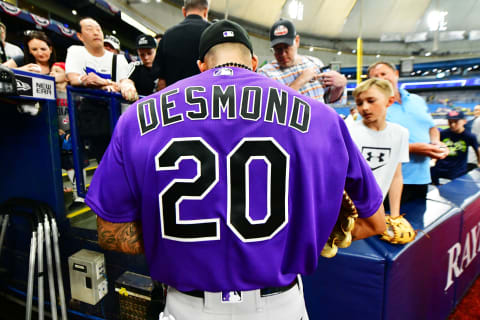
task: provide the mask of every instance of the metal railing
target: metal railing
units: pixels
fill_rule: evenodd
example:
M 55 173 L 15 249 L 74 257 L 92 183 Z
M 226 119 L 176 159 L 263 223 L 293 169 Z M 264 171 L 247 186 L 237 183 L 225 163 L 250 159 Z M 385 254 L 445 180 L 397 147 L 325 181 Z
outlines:
M 121 103 L 126 102 L 119 93 L 113 93 L 102 90 L 96 90 L 67 86 L 68 111 L 69 113 L 70 131 L 72 144 L 73 160 L 78 195 L 85 198 L 86 192 L 86 184 L 83 173 L 82 158 L 88 158 L 87 150 L 79 130 L 79 104 L 83 101 L 88 100 L 91 105 L 95 105 L 95 102 L 102 103 L 108 102 L 108 114 L 109 120 L 107 125 L 109 125 L 109 133 L 108 140 L 109 140 L 121 113 Z

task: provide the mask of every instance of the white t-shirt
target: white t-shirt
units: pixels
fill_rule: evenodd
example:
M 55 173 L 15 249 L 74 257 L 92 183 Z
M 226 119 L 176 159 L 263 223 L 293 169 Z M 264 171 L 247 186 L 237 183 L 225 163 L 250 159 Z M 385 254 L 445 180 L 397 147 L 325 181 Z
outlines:
M 6 53 L 7 59 L 11 59 L 18 56 L 24 56 L 24 54 L 21 48 L 8 42 L 5 42 L 4 48 Z
M 93 72 L 102 78 L 107 79 L 112 79 L 112 64 L 113 54 L 105 49 L 103 57 L 97 57 L 90 54 L 84 46 L 73 45 L 68 48 L 65 65 L 66 73 L 77 73 L 81 75 L 87 74 Z M 128 78 L 129 67 L 124 55 L 117 55 L 117 67 L 116 82 Z
M 372 130 L 365 126 L 361 120 L 348 126 L 349 131 L 351 136 L 369 165 L 382 191 L 384 199 L 390 188 L 396 168 L 400 162 L 409 162 L 409 143 L 408 145 L 409 134 L 407 129 L 395 123 L 387 122 L 386 128 L 381 131 Z

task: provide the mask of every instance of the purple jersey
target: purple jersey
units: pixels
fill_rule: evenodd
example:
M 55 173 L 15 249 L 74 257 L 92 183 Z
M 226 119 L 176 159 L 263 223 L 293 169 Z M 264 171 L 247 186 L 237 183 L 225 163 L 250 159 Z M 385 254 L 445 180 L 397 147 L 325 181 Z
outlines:
M 299 274 L 308 274 L 315 270 L 322 249 L 336 221 L 344 187 L 356 204 L 360 217 L 367 217 L 375 213 L 382 202 L 382 194 L 368 166 L 352 140 L 342 119 L 329 107 L 261 75 L 243 69 L 227 67 L 208 71 L 181 81 L 132 105 L 118 122 L 110 144 L 94 176 L 85 202 L 104 220 L 120 223 L 141 220 L 143 228 L 145 252 L 152 278 L 181 290 L 235 291 L 288 285 Z

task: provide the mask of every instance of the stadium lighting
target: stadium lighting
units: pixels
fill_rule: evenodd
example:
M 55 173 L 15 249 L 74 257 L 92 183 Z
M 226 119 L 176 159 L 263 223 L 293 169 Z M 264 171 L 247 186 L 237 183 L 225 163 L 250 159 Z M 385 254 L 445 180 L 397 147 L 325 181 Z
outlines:
M 438 31 L 443 31 L 447 30 L 447 23 L 446 16 L 448 15 L 448 11 L 433 11 L 428 15 L 427 22 L 430 31 L 435 31 L 440 30 Z
M 303 15 L 304 5 L 301 1 L 297 0 L 291 0 L 291 1 L 288 7 L 288 13 L 290 17 L 290 18 L 298 20 L 303 20 Z

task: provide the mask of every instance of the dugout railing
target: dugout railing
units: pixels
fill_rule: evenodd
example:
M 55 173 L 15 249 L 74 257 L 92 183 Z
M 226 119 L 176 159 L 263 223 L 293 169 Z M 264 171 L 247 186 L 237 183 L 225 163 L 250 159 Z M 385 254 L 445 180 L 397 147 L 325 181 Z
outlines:
M 105 127 L 103 128 L 97 128 L 100 132 L 93 132 L 94 134 L 108 136 L 108 141 L 121 114 L 122 105 L 126 104 L 120 93 L 113 93 L 102 90 L 96 90 L 67 86 L 67 96 L 69 113 L 71 141 L 72 141 L 73 161 L 77 186 L 77 192 L 79 196 L 85 197 L 86 193 L 86 183 L 82 171 L 84 166 L 83 162 L 87 160 L 92 156 L 89 153 L 88 138 L 84 139 L 82 136 L 89 128 L 94 130 L 96 125 Z M 82 129 L 82 121 L 82 106 L 88 104 L 89 112 L 93 112 L 97 107 L 99 120 L 91 119 L 86 129 Z M 108 119 L 104 119 L 106 115 Z M 89 137 L 95 136 L 91 134 Z M 95 114 L 89 116 L 95 116 Z

